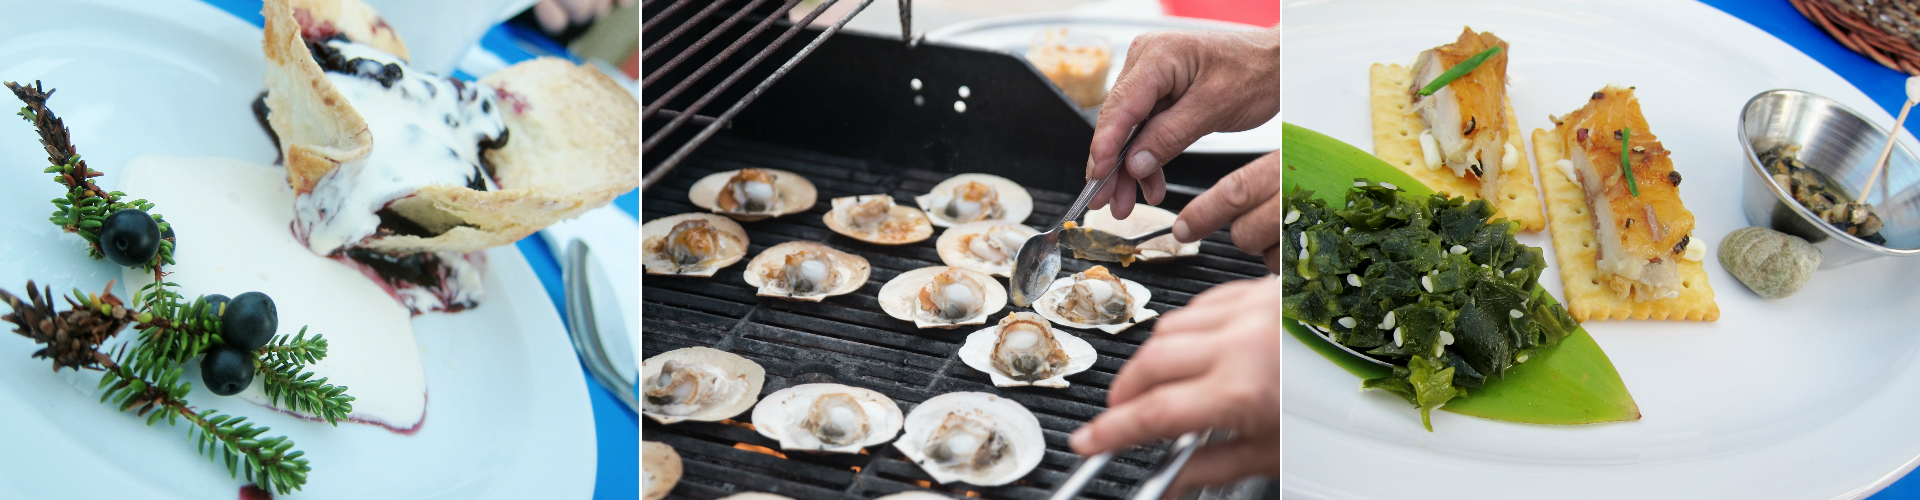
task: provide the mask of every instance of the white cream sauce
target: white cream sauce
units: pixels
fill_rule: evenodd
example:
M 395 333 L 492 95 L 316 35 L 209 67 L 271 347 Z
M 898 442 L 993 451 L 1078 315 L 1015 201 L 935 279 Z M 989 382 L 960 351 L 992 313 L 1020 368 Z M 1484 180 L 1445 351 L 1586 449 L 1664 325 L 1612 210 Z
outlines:
M 479 141 L 497 137 L 506 130 L 493 91 L 474 82 L 456 87 L 452 81 L 424 72 L 417 72 L 393 56 L 364 45 L 336 40 L 327 43 L 349 60 L 357 58 L 400 65 L 404 76 L 387 88 L 373 77 L 327 72 L 327 77 L 365 121 L 373 136 L 371 153 L 359 160 L 342 164 L 322 178 L 311 192 L 296 198 L 297 232 L 303 235 L 311 252 L 325 256 L 373 236 L 380 222 L 377 212 L 396 199 L 409 196 L 422 187 L 433 184 L 466 185 L 479 169 Z M 498 188 L 486 178 L 489 190 Z
M 295 193 L 287 184 L 284 169 L 225 158 L 188 158 L 144 156 L 133 159 L 119 176 L 118 190 L 137 193 L 160 208 L 182 243 L 167 280 L 180 284 L 179 292 L 188 298 L 217 293 L 232 296 L 256 290 L 271 296 L 279 314 L 279 335 L 296 335 L 306 325 L 309 335 L 323 334 L 329 342 L 329 356 L 309 367 L 319 377 L 327 377 L 332 385 L 347 386 L 356 399 L 349 420 L 403 430 L 416 428 L 423 421 L 427 396 L 424 374 L 408 311 L 358 271 L 335 260 L 313 254 L 289 230 Z M 153 281 L 152 275 L 130 269 L 124 274 L 128 295 Z M 237 396 L 266 407 L 262 379 L 257 375 L 253 384 Z M 191 381 L 200 386 L 198 375 L 189 374 Z

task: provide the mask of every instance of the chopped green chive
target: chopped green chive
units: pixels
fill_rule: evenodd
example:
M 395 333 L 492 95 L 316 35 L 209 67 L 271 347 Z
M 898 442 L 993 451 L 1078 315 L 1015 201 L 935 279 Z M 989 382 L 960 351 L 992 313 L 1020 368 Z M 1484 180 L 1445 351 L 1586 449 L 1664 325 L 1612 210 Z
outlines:
M 1631 127 L 1624 127 L 1621 136 L 1621 167 L 1628 184 L 1631 195 L 1637 197 L 1638 195 L 1637 185 L 1631 168 L 1630 153 L 1630 147 Z
M 1421 89 L 1418 94 L 1423 96 L 1430 95 L 1475 69 L 1487 59 L 1500 51 L 1501 47 L 1495 46 L 1487 49 L 1448 69 Z

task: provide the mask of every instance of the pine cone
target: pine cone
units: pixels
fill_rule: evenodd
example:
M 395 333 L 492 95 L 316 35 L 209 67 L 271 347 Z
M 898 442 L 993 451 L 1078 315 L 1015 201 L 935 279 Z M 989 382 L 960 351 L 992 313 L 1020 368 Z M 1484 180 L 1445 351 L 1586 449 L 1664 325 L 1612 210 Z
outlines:
M 132 314 L 110 291 L 111 282 L 91 307 L 68 298 L 69 310 L 56 312 L 50 302 L 50 287 L 44 292 L 29 281 L 27 285 L 29 300 L 24 302 L 5 290 L 0 290 L 0 300 L 12 308 L 13 312 L 0 317 L 0 319 L 16 325 L 14 332 L 46 346 L 31 357 L 52 359 L 55 372 L 64 367 L 76 369 L 85 368 L 98 370 L 113 364 L 109 356 L 97 349 L 100 345 L 126 327 Z

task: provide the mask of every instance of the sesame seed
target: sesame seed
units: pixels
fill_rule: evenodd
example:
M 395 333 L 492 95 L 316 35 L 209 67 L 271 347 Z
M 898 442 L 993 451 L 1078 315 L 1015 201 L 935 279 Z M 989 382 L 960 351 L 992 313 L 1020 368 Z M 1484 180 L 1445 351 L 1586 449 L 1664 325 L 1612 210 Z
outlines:
M 1393 311 L 1389 311 L 1385 316 L 1382 323 L 1380 324 L 1379 329 L 1390 330 L 1394 328 L 1395 324 L 1395 315 Z
M 1455 340 L 1453 335 L 1447 331 L 1441 330 L 1439 334 L 1441 345 L 1449 345 L 1453 344 Z
M 1525 354 L 1520 354 L 1516 359 L 1515 363 L 1523 363 L 1528 360 L 1529 355 Z
M 1430 276 L 1423 276 L 1421 279 L 1421 283 L 1424 290 L 1429 293 L 1433 293 L 1433 287 L 1431 281 Z
M 1337 321 L 1339 325 L 1345 328 L 1351 329 L 1355 327 L 1357 323 L 1355 319 L 1351 317 L 1342 317 Z
M 1523 312 L 1517 309 L 1511 309 L 1510 312 L 1510 317 L 1516 319 L 1522 318 L 1525 314 Z
M 1379 186 L 1392 190 L 1398 190 L 1397 186 L 1389 182 L 1381 182 Z
M 1402 329 L 1397 328 L 1393 330 L 1393 337 L 1395 346 L 1398 347 L 1403 346 L 1403 338 Z
M 1466 253 L 1468 249 L 1463 246 L 1459 245 L 1454 245 L 1448 250 L 1453 254 L 1457 255 Z
M 1290 224 L 1297 221 L 1301 215 L 1298 210 L 1293 210 L 1289 212 L 1284 221 L 1285 224 Z
M 1368 183 L 1361 181 L 1357 181 L 1353 183 L 1355 187 L 1366 187 Z
M 1360 277 L 1355 274 L 1349 274 L 1346 278 L 1348 284 L 1356 288 L 1361 287 L 1361 281 Z

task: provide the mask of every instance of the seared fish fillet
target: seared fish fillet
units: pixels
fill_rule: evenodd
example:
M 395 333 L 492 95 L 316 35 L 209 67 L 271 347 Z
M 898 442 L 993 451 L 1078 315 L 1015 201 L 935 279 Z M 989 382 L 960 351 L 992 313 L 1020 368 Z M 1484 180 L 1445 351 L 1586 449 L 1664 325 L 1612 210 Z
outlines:
M 1610 86 L 1593 94 L 1585 107 L 1554 120 L 1568 158 L 1578 178 L 1595 225 L 1598 272 L 1616 294 L 1641 302 L 1679 296 L 1681 283 L 1677 266 L 1687 247 L 1695 224 L 1694 215 L 1682 204 L 1677 188 L 1679 181 L 1668 152 L 1649 129 L 1632 89 Z M 1621 130 L 1630 127 L 1630 163 L 1639 195 L 1632 195 L 1621 165 Z
M 1488 32 L 1476 33 L 1468 26 L 1455 43 L 1428 50 L 1419 55 L 1412 69 L 1412 84 L 1408 91 L 1414 101 L 1414 109 L 1437 142 L 1443 163 L 1458 176 L 1479 180 L 1480 198 L 1491 200 L 1497 198 L 1502 170 L 1502 158 L 1506 149 L 1504 104 L 1506 89 L 1507 43 Z M 1493 46 L 1501 46 L 1501 51 L 1487 59 L 1482 64 L 1428 96 L 1418 96 L 1418 91 L 1453 66 Z

